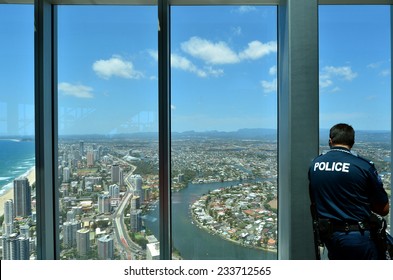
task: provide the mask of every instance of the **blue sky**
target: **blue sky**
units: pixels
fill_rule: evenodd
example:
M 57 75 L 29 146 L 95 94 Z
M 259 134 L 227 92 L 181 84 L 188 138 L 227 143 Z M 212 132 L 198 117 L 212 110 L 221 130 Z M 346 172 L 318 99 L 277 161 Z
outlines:
M 243 128 L 277 128 L 277 24 L 275 7 L 218 6 L 204 7 L 184 7 L 172 7 L 171 45 L 172 131 L 192 131 L 213 130 L 231 131 Z M 156 7 L 60 6 L 58 10 L 58 48 L 59 134 L 86 134 L 95 133 L 110 134 L 147 131 L 157 131 L 158 90 L 157 51 L 157 33 L 158 27 Z M 388 6 L 376 6 L 371 8 L 366 6 L 321 6 L 319 11 L 320 61 L 320 128 L 327 128 L 338 122 L 349 122 L 357 129 L 377 129 L 390 130 L 390 14 Z M 33 8 L 29 6 L 8 6 L 0 5 L 0 36 L 1 40 L 0 67 L 3 74 L 0 79 L 0 135 L 33 133 L 33 88 Z

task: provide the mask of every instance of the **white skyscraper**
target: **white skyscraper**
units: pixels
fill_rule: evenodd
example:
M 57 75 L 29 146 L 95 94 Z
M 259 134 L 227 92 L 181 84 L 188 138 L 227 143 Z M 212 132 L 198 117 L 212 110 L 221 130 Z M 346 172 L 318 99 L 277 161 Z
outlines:
M 67 222 L 70 222 L 74 220 L 75 219 L 75 215 L 74 211 L 71 210 L 67 212 Z
M 64 183 L 68 183 L 70 180 L 70 171 L 69 167 L 64 167 L 63 170 L 63 181 Z
M 109 195 L 114 199 L 118 199 L 120 196 L 120 188 L 117 184 L 113 184 L 109 186 Z
M 107 194 L 100 194 L 98 198 L 98 209 L 99 213 L 110 213 L 111 211 L 110 196 Z
M 143 180 L 141 176 L 142 175 L 136 174 L 131 176 L 131 182 L 134 188 L 134 193 L 135 195 L 140 197 L 140 202 L 143 203 L 144 201 L 144 191 L 142 190 Z
M 3 248 L 3 252 L 2 259 L 5 260 L 29 260 L 30 256 L 30 248 L 29 239 L 24 236 L 19 235 L 16 233 L 14 233 L 10 235 L 5 235 L 1 236 L 1 243 Z
M 123 169 L 120 168 L 119 173 L 119 185 L 122 186 L 124 185 L 124 174 Z
M 9 235 L 13 232 L 14 226 L 14 217 L 15 219 L 14 212 L 14 205 L 13 200 L 7 200 L 4 204 L 4 213 L 3 230 L 3 234 L 5 235 Z
M 79 221 L 74 220 L 72 221 L 68 221 L 64 223 L 63 224 L 63 245 L 68 248 L 75 247 L 76 245 L 76 233 L 80 228 L 81 230 L 81 225 Z

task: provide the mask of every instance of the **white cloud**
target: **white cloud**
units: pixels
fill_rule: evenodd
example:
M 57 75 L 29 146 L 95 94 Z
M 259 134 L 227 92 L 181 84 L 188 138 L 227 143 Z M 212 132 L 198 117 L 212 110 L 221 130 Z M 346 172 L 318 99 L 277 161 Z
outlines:
M 332 76 L 337 76 L 346 80 L 351 81 L 355 78 L 357 77 L 357 73 L 353 72 L 351 68 L 352 67 L 345 66 L 341 67 L 327 66 L 323 68 L 323 70 L 327 75 Z
M 79 98 L 93 98 L 94 96 L 92 92 L 93 90 L 93 88 L 87 86 L 79 85 L 73 85 L 69 83 L 64 82 L 58 84 L 58 90 L 60 91 L 65 95 L 73 96 Z
M 277 79 L 273 79 L 273 80 L 269 82 L 270 81 L 264 81 L 266 80 L 261 81 L 261 83 L 264 93 L 269 93 L 278 91 L 277 90 Z
M 142 73 L 134 69 L 133 62 L 124 60 L 121 56 L 114 55 L 111 59 L 105 60 L 99 60 L 94 63 L 92 68 L 100 78 L 108 79 L 114 76 L 129 79 L 138 79 L 143 77 Z
M 255 60 L 263 57 L 272 53 L 277 52 L 277 43 L 274 41 L 263 43 L 257 40 L 250 42 L 244 50 L 238 54 L 229 47 L 225 42 L 221 41 L 215 43 L 208 40 L 197 37 L 192 37 L 188 41 L 181 43 L 181 49 L 186 53 L 194 57 L 201 59 L 206 63 L 211 65 L 224 64 L 233 64 L 241 62 L 243 60 Z
M 329 75 L 321 74 L 319 78 L 319 85 L 321 88 L 325 88 L 331 86 L 333 84 L 332 80 L 331 80 Z
M 216 69 L 210 66 L 206 66 L 205 65 L 204 70 L 209 76 L 218 77 L 223 75 L 224 74 L 224 70 L 222 69 Z
M 257 9 L 255 7 L 251 6 L 241 6 L 234 11 L 241 14 L 243 14 L 251 12 L 257 11 Z
M 357 77 L 357 73 L 352 71 L 351 67 L 347 66 L 337 67 L 331 66 L 327 66 L 322 69 L 322 70 L 319 77 L 319 84 L 321 88 L 326 88 L 331 86 L 335 83 L 334 81 L 336 78 L 341 79 L 348 81 L 352 81 L 353 79 Z M 337 87 L 336 87 L 334 91 L 337 91 Z
M 378 68 L 384 63 L 382 62 L 374 62 L 376 63 L 371 63 L 366 66 L 369 68 L 374 68 L 372 69 Z
M 217 77 L 223 75 L 223 70 L 221 69 L 214 69 L 214 68 L 210 66 L 206 66 L 202 69 L 201 69 L 194 65 L 191 61 L 186 58 L 176 54 L 172 54 L 171 57 L 171 67 L 182 70 L 197 74 L 198 76 L 203 78 L 205 77 L 212 76 Z
M 267 55 L 271 53 L 277 52 L 277 43 L 273 41 L 266 43 L 265 44 L 261 42 L 256 40 L 249 43 L 247 48 L 243 51 L 239 53 L 239 57 L 241 60 L 248 59 L 255 60 Z
M 178 69 L 196 74 L 198 76 L 203 78 L 211 76 L 217 77 L 223 75 L 223 70 L 221 69 L 214 69 L 214 68 L 210 66 L 206 66 L 202 69 L 198 67 L 194 64 L 188 59 L 187 58 L 177 54 L 171 54 L 171 67 L 175 69 Z M 151 50 L 150 49 L 149 53 L 152 58 L 157 61 L 158 61 L 158 55 L 157 51 Z
M 148 50 L 149 55 L 156 61 L 158 61 L 158 51 L 154 50 Z
M 277 66 L 275 65 L 271 67 L 270 66 L 269 73 L 271 75 L 276 75 L 277 73 Z
M 181 49 L 186 53 L 194 57 L 201 59 L 208 64 L 231 64 L 240 62 L 238 55 L 228 47 L 226 43 L 221 41 L 217 43 L 214 43 L 202 38 L 196 37 L 191 37 L 188 41 L 181 43 Z
M 176 54 L 172 54 L 171 57 L 171 67 L 194 73 L 198 75 L 200 77 L 206 77 L 207 75 L 207 73 L 199 69 L 190 61 L 188 59 Z

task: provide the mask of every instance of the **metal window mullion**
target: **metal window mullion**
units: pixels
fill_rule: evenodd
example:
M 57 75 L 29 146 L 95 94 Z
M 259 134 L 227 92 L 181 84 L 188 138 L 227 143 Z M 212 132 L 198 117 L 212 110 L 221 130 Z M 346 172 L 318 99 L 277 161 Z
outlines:
M 278 259 L 311 259 L 315 258 L 313 247 L 313 242 L 311 217 L 309 209 L 308 180 L 307 175 L 308 167 L 313 157 L 318 154 L 319 138 L 319 93 L 318 41 L 318 0 L 282 0 L 278 8 L 278 86 L 279 90 L 278 105 L 278 170 L 279 174 L 278 193 L 279 200 L 278 213 Z
M 35 66 L 35 142 L 36 164 L 36 185 L 37 207 L 37 259 L 52 260 L 57 258 L 56 247 L 57 241 L 56 216 L 57 216 L 55 187 L 56 177 L 55 168 L 57 160 L 55 158 L 56 142 L 55 127 L 54 106 L 55 96 L 53 91 L 54 87 L 53 56 L 54 56 L 53 47 L 53 8 L 49 1 L 45 0 L 36 0 L 35 3 Z
M 160 258 L 166 260 L 171 259 L 172 244 L 171 227 L 171 141 L 170 96 L 170 9 L 168 0 L 158 0 L 158 50 L 159 102 L 159 175 L 160 187 L 159 191 L 160 227 Z

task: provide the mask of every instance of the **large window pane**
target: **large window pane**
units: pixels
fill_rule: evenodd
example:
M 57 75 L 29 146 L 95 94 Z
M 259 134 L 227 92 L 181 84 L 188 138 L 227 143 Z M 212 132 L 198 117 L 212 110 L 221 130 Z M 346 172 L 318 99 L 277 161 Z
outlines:
M 157 205 L 158 193 L 158 177 L 157 112 L 158 108 L 157 65 L 157 11 L 156 7 L 112 6 L 58 6 L 58 74 L 59 160 L 60 224 L 61 259 L 159 259 L 159 236 L 146 226 L 146 221 L 150 221 L 154 226 L 158 224 L 157 218 L 150 215 Z
M 34 23 L 34 9 L 32 5 L 0 5 L 0 73 L 0 132 L 0 223 L 2 227 L 0 239 L 2 248 L 1 259 L 6 260 L 25 260 L 36 258 L 36 221 L 35 170 L 34 118 Z
M 210 7 L 173 7 L 171 13 L 171 55 L 172 175 L 172 202 L 173 258 L 196 259 L 275 259 L 277 244 L 277 148 L 276 142 L 277 116 L 277 89 L 276 85 L 277 55 L 276 7 L 230 6 Z
M 328 129 L 336 123 L 343 122 L 351 124 L 357 133 L 353 150 L 360 155 L 373 161 L 382 177 L 383 183 L 389 195 L 391 194 L 391 147 L 390 143 L 391 131 L 391 79 L 390 6 L 320 6 L 319 10 L 320 58 L 320 116 L 321 138 L 321 150 L 328 150 Z

